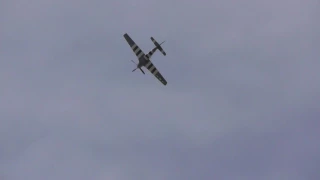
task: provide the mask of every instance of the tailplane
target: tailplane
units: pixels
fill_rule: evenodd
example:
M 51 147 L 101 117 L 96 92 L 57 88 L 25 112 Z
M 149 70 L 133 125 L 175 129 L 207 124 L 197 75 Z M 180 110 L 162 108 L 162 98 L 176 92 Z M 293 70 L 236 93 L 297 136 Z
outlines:
M 162 49 L 161 44 L 162 44 L 166 41 L 163 41 L 163 42 L 159 44 L 152 36 L 151 39 L 154 44 L 161 53 L 165 56 L 166 56 L 166 52 Z

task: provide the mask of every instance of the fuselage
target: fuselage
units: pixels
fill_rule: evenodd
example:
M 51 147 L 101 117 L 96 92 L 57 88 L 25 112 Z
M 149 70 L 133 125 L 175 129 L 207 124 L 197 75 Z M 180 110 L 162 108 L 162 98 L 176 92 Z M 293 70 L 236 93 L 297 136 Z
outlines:
M 141 56 L 138 60 L 139 60 L 138 67 L 139 68 L 140 68 L 148 63 L 149 59 L 148 58 L 147 60 L 145 56 Z

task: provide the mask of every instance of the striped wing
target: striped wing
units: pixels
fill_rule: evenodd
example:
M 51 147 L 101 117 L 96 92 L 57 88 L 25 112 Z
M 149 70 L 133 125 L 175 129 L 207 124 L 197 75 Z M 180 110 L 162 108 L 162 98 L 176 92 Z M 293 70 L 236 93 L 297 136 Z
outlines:
M 152 63 L 150 60 L 145 66 L 160 82 L 164 85 L 168 84 L 167 83 L 167 81 L 165 79 L 157 69 Z
M 127 33 L 123 35 L 129 45 L 135 54 L 138 58 L 138 59 L 146 54 L 144 54 L 144 53 L 139 47 L 130 37 Z

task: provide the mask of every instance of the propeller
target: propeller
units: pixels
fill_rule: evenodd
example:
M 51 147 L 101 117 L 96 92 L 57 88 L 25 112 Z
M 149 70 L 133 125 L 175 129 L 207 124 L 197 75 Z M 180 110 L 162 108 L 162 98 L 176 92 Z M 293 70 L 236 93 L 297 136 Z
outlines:
M 137 68 L 135 68 L 132 72 L 136 71 L 135 70 L 139 68 L 144 75 L 146 73 L 139 67 L 138 66 L 138 64 L 137 64 L 132 60 L 131 60 L 133 63 L 137 65 L 137 67 Z
M 139 68 L 144 75 L 146 73 L 140 68 Z

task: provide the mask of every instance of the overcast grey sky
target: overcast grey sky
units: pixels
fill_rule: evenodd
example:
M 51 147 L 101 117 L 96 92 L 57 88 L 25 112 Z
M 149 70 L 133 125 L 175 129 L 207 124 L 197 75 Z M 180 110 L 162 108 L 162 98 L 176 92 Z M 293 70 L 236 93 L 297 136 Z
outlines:
M 267 1 L 247 0 L 180 1 L 176 0 L 121 0 L 100 1 L 95 0 L 0 0 L 0 180 L 51 180 L 55 179 L 82 180 L 124 180 L 175 179 L 264 180 L 320 180 L 320 110 L 320 74 L 319 70 L 320 40 L 320 4 L 318 0 L 271 0 Z M 154 46 L 150 39 L 151 35 L 160 42 L 166 40 L 163 47 L 167 54 L 166 58 L 157 51 L 151 60 L 167 80 L 169 85 L 163 86 L 149 72 L 144 75 L 139 71 L 131 72 L 135 67 L 131 60 L 138 61 L 123 37 L 126 32 L 146 53 Z

